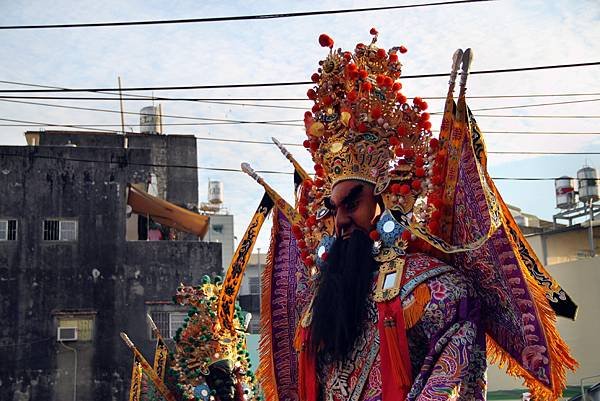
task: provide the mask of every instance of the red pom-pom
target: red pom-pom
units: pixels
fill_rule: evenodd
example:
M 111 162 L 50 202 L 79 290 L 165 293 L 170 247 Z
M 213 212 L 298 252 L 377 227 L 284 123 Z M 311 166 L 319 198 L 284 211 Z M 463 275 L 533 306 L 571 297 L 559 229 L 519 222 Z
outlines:
M 405 158 L 409 158 L 409 159 L 414 157 L 415 155 L 415 154 L 414 150 L 410 149 L 406 149 L 404 153 L 405 157 Z
M 440 185 L 442 182 L 442 177 L 439 175 L 435 175 L 431 178 L 431 182 L 435 185 Z
M 320 105 L 318 104 L 314 104 L 311 109 L 313 113 L 315 113 L 319 111 L 320 109 Z
M 423 101 L 424 100 L 420 97 L 415 97 L 413 100 L 414 105 L 419 106 Z
M 358 93 L 354 90 L 347 93 L 347 99 L 352 102 L 354 102 L 358 97 Z
M 304 114 L 304 118 L 305 120 L 308 119 L 312 118 L 312 113 L 308 111 L 307 110 Z
M 389 138 L 389 144 L 393 146 L 395 146 L 399 144 L 400 142 L 398 138 L 394 136 Z
M 315 83 L 319 82 L 320 76 L 318 73 L 313 73 L 311 77 L 311 81 Z
M 387 53 L 386 53 L 385 49 L 381 49 L 381 48 L 377 50 L 377 57 L 382 58 L 380 59 L 386 58 Z
M 404 154 L 404 149 L 403 149 L 400 147 L 396 147 L 394 151 L 395 155 L 399 157 L 403 156 Z
M 425 174 L 425 169 L 422 167 L 417 167 L 415 170 L 415 175 L 418 177 L 424 177 L 426 173 Z
M 384 83 L 386 77 L 384 75 L 380 74 L 376 76 L 376 82 L 378 86 L 382 86 Z
M 384 79 L 383 86 L 388 88 L 392 87 L 392 86 L 394 83 L 392 78 L 386 76 Z
M 358 68 L 356 64 L 348 64 L 346 68 L 349 70 L 347 71 L 358 71 Z
M 422 101 L 420 105 L 420 109 L 424 111 L 425 110 L 427 110 L 428 106 L 427 102 L 423 101 Z
M 314 227 L 312 226 L 316 225 L 316 218 L 313 214 L 306 219 L 306 223 L 307 227 Z
M 310 142 L 308 139 L 303 141 L 303 146 L 306 148 L 310 148 Z
M 368 76 L 368 72 L 366 70 L 362 69 L 358 71 L 359 77 L 362 79 L 366 79 Z
M 382 113 L 382 111 L 380 107 L 374 107 L 371 112 L 371 114 L 372 118 L 377 119 L 378 119 L 381 117 Z
M 367 131 L 368 129 L 367 125 L 363 122 L 361 122 L 358 127 L 358 131 L 361 133 L 363 133 Z
M 330 106 L 333 102 L 333 98 L 329 95 L 327 95 L 322 98 L 322 103 L 326 106 Z
M 312 179 L 308 178 L 307 178 L 302 182 L 303 186 L 310 189 L 313 185 L 313 183 Z
M 394 82 L 392 86 L 392 90 L 395 92 L 399 91 L 402 87 L 402 84 L 399 82 Z
M 414 190 L 416 191 L 420 190 L 422 185 L 421 180 L 416 179 L 414 180 L 413 180 L 411 185 Z
M 421 127 L 425 130 L 430 130 L 432 126 L 432 125 L 430 121 L 425 121 L 421 123 Z
M 367 81 L 362 84 L 362 87 L 363 91 L 370 92 L 372 88 L 372 84 L 371 83 Z
M 396 194 L 396 195 L 400 194 L 400 191 L 401 185 L 397 183 L 396 184 L 392 184 L 391 189 L 392 193 Z
M 350 61 L 352 56 L 353 55 L 349 52 L 344 52 L 343 56 L 345 60 Z
M 306 242 L 304 240 L 301 240 L 297 241 L 297 244 L 300 249 L 302 249 L 306 248 Z
M 411 187 L 407 184 L 402 184 L 400 188 L 400 194 L 402 195 L 406 195 L 410 193 L 411 191 Z
M 374 241 L 378 241 L 380 237 L 379 233 L 375 230 L 373 230 L 369 233 L 369 237 Z
M 425 112 L 426 113 L 422 113 L 419 117 L 420 121 L 428 121 L 430 118 L 430 114 Z
M 404 230 L 402 233 L 401 238 L 406 241 L 410 241 L 412 236 L 411 232 L 407 230 Z
M 372 27 L 370 30 L 370 34 L 373 35 L 378 35 L 378 32 L 376 28 Z
M 436 138 L 431 138 L 429 143 L 431 148 L 436 150 L 439 145 L 439 140 Z
M 323 47 L 327 47 L 332 48 L 334 43 L 333 39 L 326 34 L 321 34 L 319 37 L 319 44 Z
M 391 62 L 397 62 L 398 60 L 398 55 L 395 53 L 391 53 L 389 56 L 390 63 Z
M 396 100 L 400 103 L 406 103 L 407 99 L 402 93 L 397 93 L 396 98 Z
M 401 51 L 399 52 L 403 54 L 407 52 L 407 48 L 404 46 L 400 46 L 399 51 Z
M 318 150 L 318 146 L 319 146 L 317 141 L 312 141 L 311 140 L 310 149 L 312 152 L 316 152 Z
M 405 135 L 406 135 L 406 128 L 402 125 L 398 127 L 397 130 L 398 135 L 401 137 Z
M 317 96 L 317 94 L 314 89 L 309 89 L 306 94 L 309 100 L 315 100 Z
M 324 183 L 325 183 L 323 179 L 319 178 L 316 178 L 314 182 L 315 186 L 319 188 L 323 187 Z
M 313 259 L 310 256 L 308 257 L 304 259 L 303 258 L 304 263 L 307 267 L 311 267 L 314 263 Z
M 292 232 L 296 239 L 300 239 L 304 236 L 303 235 L 301 228 L 297 225 L 293 225 L 292 228 Z
M 415 158 L 415 163 L 416 167 L 422 167 L 424 164 L 424 158 L 421 156 L 419 156 Z

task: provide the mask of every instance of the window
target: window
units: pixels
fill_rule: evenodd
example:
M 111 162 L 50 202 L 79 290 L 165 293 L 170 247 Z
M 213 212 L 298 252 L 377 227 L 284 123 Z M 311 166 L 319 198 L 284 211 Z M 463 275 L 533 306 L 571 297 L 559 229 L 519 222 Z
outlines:
M 0 220 L 0 241 L 15 241 L 17 237 L 17 220 Z
M 77 241 L 77 221 L 73 220 L 64 220 L 52 219 L 50 220 L 45 220 L 43 223 L 43 239 L 46 241 Z
M 250 293 L 253 294 L 259 294 L 260 292 L 260 278 L 256 276 L 251 276 L 247 279 L 249 280 L 249 285 Z
M 152 311 L 151 316 L 159 331 L 163 337 L 168 338 L 173 338 L 180 327 L 182 327 L 184 320 L 188 315 L 184 312 L 156 311 Z M 152 339 L 156 338 L 152 333 Z
M 175 335 L 177 331 L 180 327 L 182 327 L 184 320 L 187 316 L 187 313 L 179 312 L 170 312 L 169 315 L 169 338 L 174 338 Z
M 216 224 L 212 226 L 213 231 L 217 233 L 223 234 L 223 225 L 221 224 Z

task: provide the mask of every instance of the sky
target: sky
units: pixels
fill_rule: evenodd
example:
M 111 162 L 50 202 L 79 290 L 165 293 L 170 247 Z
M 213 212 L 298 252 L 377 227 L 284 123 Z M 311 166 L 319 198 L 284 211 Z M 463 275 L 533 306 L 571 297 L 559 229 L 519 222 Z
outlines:
M 379 29 L 379 47 L 406 46 L 409 52 L 401 57 L 404 75 L 448 73 L 455 49 L 471 47 L 474 52 L 473 71 L 600 61 L 600 4 L 596 1 L 520 1 L 500 0 L 489 2 L 319 16 L 187 24 L 42 30 L 0 30 L 0 80 L 63 87 L 116 87 L 120 75 L 123 87 L 145 87 L 307 81 L 328 52 L 318 45 L 318 36 L 325 32 L 334 39 L 336 47 L 351 51 L 357 43 L 370 41 L 370 27 Z M 600 66 L 587 67 L 469 76 L 467 98 L 485 135 L 488 151 L 600 152 L 599 119 L 581 116 L 600 116 Z M 147 1 L 54 1 L 50 8 L 48 1 L 6 2 L 0 3 L 0 26 L 19 25 L 198 18 L 341 9 L 425 3 L 414 0 L 378 1 Z M 312 104 L 308 101 L 243 102 L 288 107 L 280 108 L 198 102 L 162 102 L 164 115 L 255 121 L 296 120 L 288 125 L 234 125 L 164 126 L 167 134 L 190 134 L 201 137 L 267 141 L 276 136 L 282 142 L 300 144 L 305 137 L 300 119 Z M 489 155 L 489 169 L 491 177 L 543 177 L 572 176 L 585 164 L 600 168 L 600 155 Z M 245 161 L 257 170 L 292 171 L 292 167 L 274 146 L 197 140 L 198 166 L 237 168 Z M 223 181 L 226 206 L 235 217 L 235 235 L 241 238 L 262 195 L 262 188 L 243 173 L 199 170 L 199 201 L 206 201 L 208 179 Z M 120 124 L 119 113 L 96 112 L 0 101 L 0 118 L 48 123 L 89 125 Z M 497 184 L 506 202 L 548 220 L 556 213 L 553 181 L 529 181 L 497 180 Z M 309 85 L 277 87 L 153 92 L 155 96 L 176 97 L 263 98 L 304 98 Z M 447 92 L 447 77 L 402 80 L 407 97 L 421 96 L 429 102 L 431 112 L 441 111 L 444 97 Z M 27 145 L 23 133 L 33 127 L 0 126 L 0 145 Z M 292 176 L 283 174 L 263 174 L 265 180 L 292 203 Z M 36 100 L 43 103 L 119 110 L 117 101 Z M 586 94 L 577 96 L 479 99 L 477 95 Z M 312 167 L 309 154 L 301 147 L 287 147 L 309 171 Z M 556 105 L 476 111 L 481 109 L 586 100 L 592 101 Z M 265 252 L 268 247 L 270 224 L 266 223 L 256 244 Z M 139 115 L 125 115 L 126 131 L 139 131 Z M 125 101 L 125 111 L 137 112 L 152 101 Z M 508 134 L 504 131 L 560 131 L 570 135 Z M 164 117 L 163 123 L 185 123 L 191 120 Z M 0 83 L 0 89 L 23 89 L 27 87 Z M 577 135 L 576 132 L 595 132 L 599 135 Z M 432 124 L 439 127 L 439 118 L 433 115 Z M 580 116 L 576 118 L 551 118 L 547 116 Z

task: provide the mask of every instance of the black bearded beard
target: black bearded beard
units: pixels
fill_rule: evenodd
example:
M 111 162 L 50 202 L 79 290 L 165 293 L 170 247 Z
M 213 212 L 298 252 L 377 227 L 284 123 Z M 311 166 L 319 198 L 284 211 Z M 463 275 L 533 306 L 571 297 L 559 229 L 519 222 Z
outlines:
M 349 239 L 336 239 L 328 253 L 326 265 L 322 270 L 316 295 L 313 304 L 311 332 L 311 344 L 313 350 L 329 354 L 333 360 L 342 361 L 348 356 L 364 327 L 367 309 L 367 299 L 372 288 L 373 280 L 373 273 L 377 270 L 377 265 L 372 255 L 373 242 L 365 232 L 358 230 L 354 230 Z

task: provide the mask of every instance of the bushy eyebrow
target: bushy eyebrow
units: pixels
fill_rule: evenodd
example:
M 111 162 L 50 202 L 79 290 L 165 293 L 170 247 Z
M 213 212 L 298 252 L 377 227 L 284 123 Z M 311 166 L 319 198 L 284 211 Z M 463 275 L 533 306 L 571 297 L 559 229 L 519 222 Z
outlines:
M 363 184 L 358 184 L 352 188 L 348 193 L 340 202 L 342 204 L 347 205 L 357 200 L 363 190 Z M 329 209 L 333 209 L 337 207 L 330 197 L 324 199 L 325 206 Z

